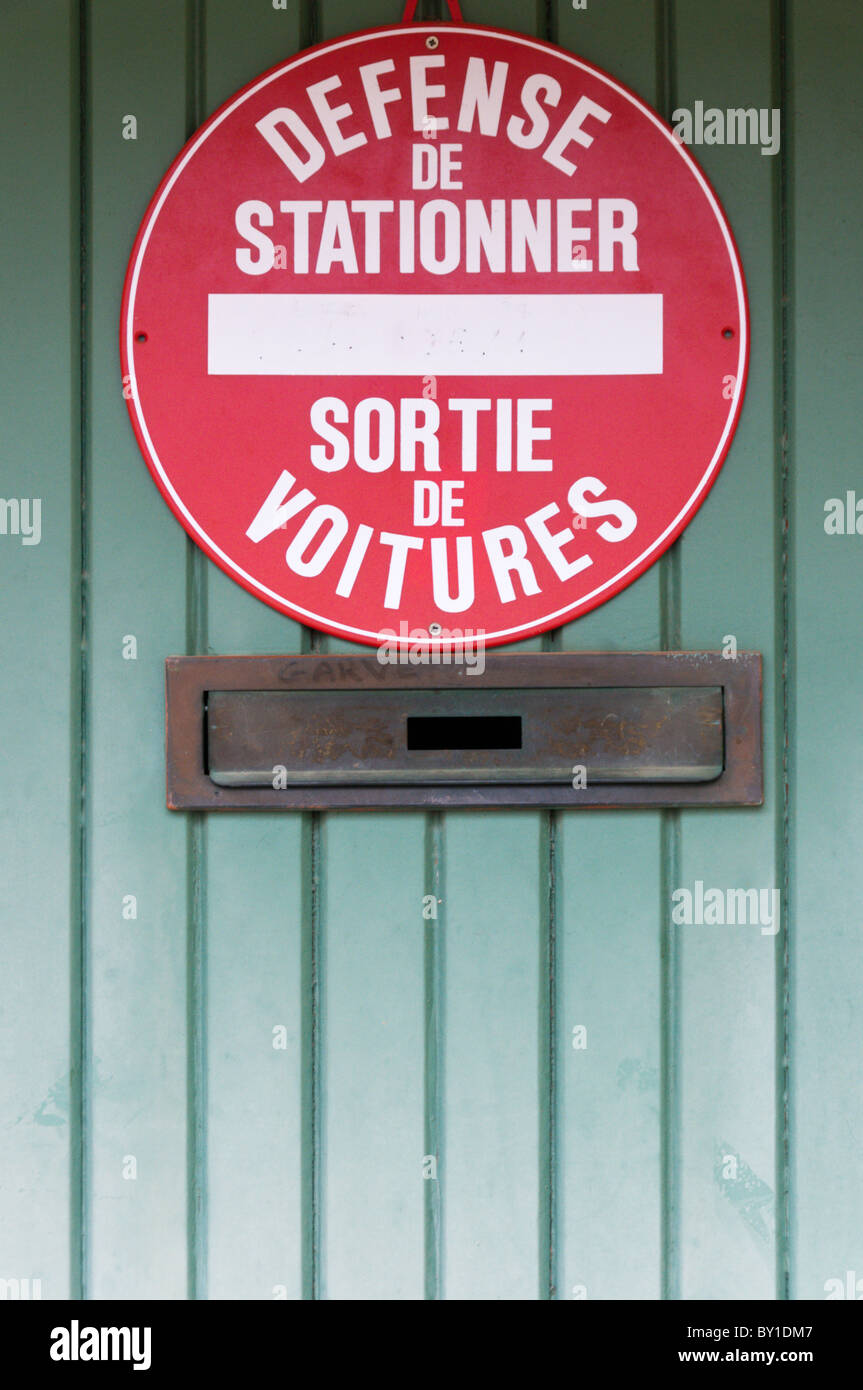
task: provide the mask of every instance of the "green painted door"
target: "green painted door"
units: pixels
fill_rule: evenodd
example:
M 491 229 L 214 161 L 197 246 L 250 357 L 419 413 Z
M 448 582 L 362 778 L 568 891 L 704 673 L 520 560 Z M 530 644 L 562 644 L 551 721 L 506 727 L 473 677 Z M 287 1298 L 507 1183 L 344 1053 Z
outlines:
M 783 109 L 780 150 L 715 143 L 694 150 L 722 199 L 740 244 L 751 300 L 753 356 L 744 417 L 719 482 L 678 546 L 630 589 L 584 619 L 519 649 L 755 648 L 765 655 L 765 808 L 690 812 L 179 815 L 164 809 L 163 662 L 167 654 L 346 650 L 271 611 L 226 578 L 188 542 L 154 488 L 128 426 L 116 344 L 121 285 L 134 234 L 156 184 L 187 135 L 236 88 L 310 41 L 400 19 L 400 0 L 45 0 L 5 0 L 0 18 L 4 249 L 0 573 L 3 625 L 0 853 L 3 972 L 0 987 L 0 1288 L 6 1297 L 455 1299 L 821 1297 L 863 1265 L 863 1102 L 859 1085 L 863 955 L 858 793 L 863 665 L 856 625 L 863 538 L 825 527 L 825 504 L 859 488 L 861 120 L 858 67 L 863 17 L 852 0 L 710 0 L 463 1 L 464 18 L 550 38 L 606 68 L 669 116 L 676 107 Z M 780 889 L 781 927 L 676 925 L 671 893 L 698 883 L 721 889 Z

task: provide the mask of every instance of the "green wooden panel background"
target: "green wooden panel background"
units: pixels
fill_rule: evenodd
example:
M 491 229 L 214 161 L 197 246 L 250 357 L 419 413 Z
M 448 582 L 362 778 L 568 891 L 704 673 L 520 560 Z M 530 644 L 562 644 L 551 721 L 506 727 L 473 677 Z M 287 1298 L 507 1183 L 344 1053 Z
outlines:
M 863 539 L 825 534 L 824 502 L 857 486 L 861 276 L 858 72 L 863 13 L 851 0 L 657 0 L 463 1 L 464 18 L 552 39 L 620 77 L 668 117 L 677 105 L 784 107 L 781 153 L 765 158 L 756 147 L 707 146 L 694 151 L 727 207 L 748 275 L 753 341 L 750 385 L 741 425 L 718 485 L 674 551 L 610 604 L 520 650 L 718 648 L 730 637 L 765 654 L 766 807 L 753 812 L 170 815 L 164 808 L 162 663 L 169 652 L 351 651 L 268 610 L 208 563 L 184 536 L 154 489 L 128 426 L 116 347 L 122 276 L 137 226 L 161 174 L 193 129 L 237 87 L 310 42 L 401 18 L 400 0 L 45 0 L 6 0 L 0 15 L 3 204 L 7 212 L 0 494 L 42 500 L 40 545 L 0 533 L 3 627 L 0 854 L 3 967 L 0 990 L 0 1280 L 39 1280 L 43 1298 L 690 1299 L 824 1297 L 827 1281 L 863 1271 L 863 1162 L 859 1046 L 863 994 L 858 777 L 863 666 L 855 631 Z M 674 927 L 669 894 L 700 879 L 709 886 L 781 889 L 782 929 Z

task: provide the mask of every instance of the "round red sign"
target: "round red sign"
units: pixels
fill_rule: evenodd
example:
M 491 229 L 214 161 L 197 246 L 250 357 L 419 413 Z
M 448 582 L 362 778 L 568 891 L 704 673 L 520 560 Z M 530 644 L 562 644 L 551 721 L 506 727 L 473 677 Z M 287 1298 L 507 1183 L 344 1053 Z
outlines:
M 614 595 L 650 566 L 686 526 L 717 475 L 739 416 L 749 353 L 744 280 L 730 229 L 705 176 L 665 123 L 620 83 L 574 56 L 526 37 L 470 26 L 425 24 L 367 31 L 307 51 L 243 88 L 201 128 L 171 167 L 146 214 L 130 261 L 123 306 L 122 353 L 132 420 L 147 463 L 176 517 L 211 558 L 252 593 L 304 623 L 369 644 L 418 633 L 444 647 L 468 633 L 493 646 L 563 624 Z

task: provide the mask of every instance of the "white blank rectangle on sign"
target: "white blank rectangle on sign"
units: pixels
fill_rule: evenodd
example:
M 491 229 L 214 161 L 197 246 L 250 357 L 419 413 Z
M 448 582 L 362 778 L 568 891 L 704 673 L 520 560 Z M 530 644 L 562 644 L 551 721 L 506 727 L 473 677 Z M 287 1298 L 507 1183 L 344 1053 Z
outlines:
M 443 375 L 553 376 L 641 375 L 662 373 L 662 294 L 485 295 L 261 294 L 213 294 L 209 296 L 208 371 L 210 375 L 408 376 Z

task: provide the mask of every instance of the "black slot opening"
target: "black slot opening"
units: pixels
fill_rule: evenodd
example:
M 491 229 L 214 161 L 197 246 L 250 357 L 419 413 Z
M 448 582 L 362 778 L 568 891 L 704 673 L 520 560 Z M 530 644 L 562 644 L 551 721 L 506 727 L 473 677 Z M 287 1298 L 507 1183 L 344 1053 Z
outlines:
M 407 721 L 407 751 L 522 749 L 522 720 L 520 716 L 408 716 Z

